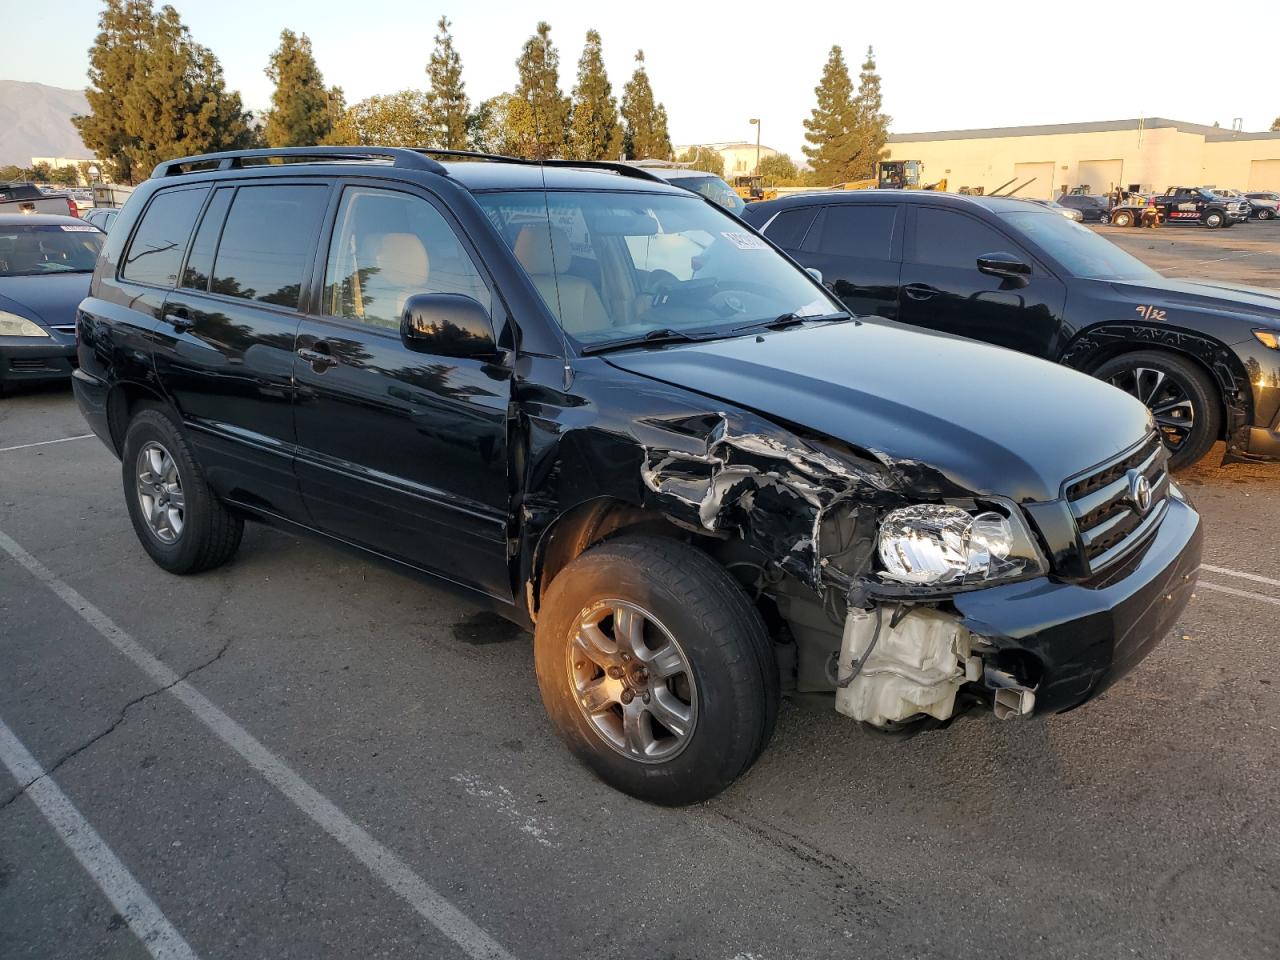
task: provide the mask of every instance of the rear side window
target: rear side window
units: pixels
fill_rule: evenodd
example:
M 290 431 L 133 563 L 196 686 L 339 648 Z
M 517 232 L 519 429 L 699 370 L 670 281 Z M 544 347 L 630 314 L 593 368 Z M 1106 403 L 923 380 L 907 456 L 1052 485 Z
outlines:
M 215 293 L 297 309 L 301 294 L 301 286 L 311 262 L 328 195 L 328 187 L 319 185 L 263 185 L 238 188 L 226 219 L 216 256 L 210 290 Z
M 234 189 L 224 188 L 216 191 L 202 219 L 193 241 L 181 284 L 185 288 L 207 291 L 218 239 L 227 209 L 234 193 Z
M 785 210 L 778 214 L 768 225 L 765 235 L 778 246 L 790 250 L 798 250 L 819 208 L 811 206 Z
M 976 269 L 976 259 L 983 255 L 996 252 L 1021 253 L 1017 246 L 1002 234 L 973 217 L 953 211 L 930 207 L 922 207 L 917 210 L 914 234 L 905 257 L 911 263 L 940 266 Z
M 830 255 L 873 259 L 888 261 L 891 257 L 893 232 L 897 210 L 896 205 L 875 205 L 858 203 L 832 205 L 827 207 L 819 228 L 816 245 L 812 236 L 805 244 L 806 248 Z
M 130 281 L 171 288 L 176 285 L 180 265 L 197 216 L 209 191 L 205 188 L 165 191 L 156 195 L 149 204 L 133 237 L 121 271 L 121 277 Z

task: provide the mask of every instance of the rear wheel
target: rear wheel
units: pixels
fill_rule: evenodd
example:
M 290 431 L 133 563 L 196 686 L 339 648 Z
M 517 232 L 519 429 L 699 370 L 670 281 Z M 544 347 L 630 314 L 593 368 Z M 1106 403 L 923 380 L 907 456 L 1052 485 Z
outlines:
M 230 559 L 237 550 L 243 533 L 243 520 L 228 511 L 215 496 L 175 422 L 159 408 L 145 408 L 130 421 L 122 450 L 122 475 L 127 506 L 136 534 L 145 550 L 160 567 L 174 574 L 188 574 L 218 566 Z
M 1275 218 L 1275 211 L 1270 208 L 1260 208 L 1257 215 L 1259 220 L 1269 220 Z
M 1134 221 L 1132 213 L 1128 211 L 1119 211 L 1111 216 L 1110 222 L 1119 227 L 1131 227 Z
M 1140 351 L 1115 357 L 1097 369 L 1094 375 L 1133 395 L 1150 409 L 1170 455 L 1170 468 L 1176 470 L 1189 466 L 1203 457 L 1221 434 L 1223 411 L 1218 391 L 1206 373 L 1191 361 L 1173 354 L 1156 351 Z
M 548 588 L 535 632 L 535 666 L 543 700 L 553 725 L 574 754 L 608 784 L 641 799 L 669 806 L 703 801 L 719 793 L 752 765 L 771 736 L 778 709 L 779 683 L 771 642 L 758 613 L 734 578 L 706 554 L 684 543 L 661 538 L 623 537 L 586 551 L 563 569 Z

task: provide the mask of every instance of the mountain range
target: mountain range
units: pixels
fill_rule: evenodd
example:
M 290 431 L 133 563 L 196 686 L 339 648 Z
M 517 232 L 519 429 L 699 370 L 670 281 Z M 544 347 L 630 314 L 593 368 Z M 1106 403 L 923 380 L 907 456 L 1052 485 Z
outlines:
M 61 88 L 34 82 L 0 80 L 0 165 L 15 164 L 26 166 L 35 156 L 88 158 L 92 155 L 83 144 L 77 131 L 70 121 L 71 116 L 88 112 L 88 105 L 82 90 Z

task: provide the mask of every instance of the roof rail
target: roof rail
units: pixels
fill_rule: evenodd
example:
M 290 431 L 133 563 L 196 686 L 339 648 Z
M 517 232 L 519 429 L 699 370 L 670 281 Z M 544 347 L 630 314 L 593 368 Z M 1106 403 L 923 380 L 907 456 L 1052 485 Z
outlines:
M 296 161 L 311 160 L 330 162 L 381 159 L 391 160 L 395 167 L 427 171 L 442 175 L 447 173 L 443 165 L 420 152 L 410 148 L 349 146 L 313 146 L 254 149 L 220 152 L 188 156 L 160 163 L 152 171 L 151 178 L 163 178 L 193 172 L 189 168 L 197 166 L 220 170 L 242 169 L 245 160 L 291 159 Z
M 618 161 L 594 160 L 548 159 L 543 161 L 513 156 L 471 151 L 420 147 L 411 149 L 418 153 L 431 156 L 513 163 L 525 165 L 539 165 L 609 170 L 624 176 L 666 184 L 666 181 L 645 169 L 631 164 Z

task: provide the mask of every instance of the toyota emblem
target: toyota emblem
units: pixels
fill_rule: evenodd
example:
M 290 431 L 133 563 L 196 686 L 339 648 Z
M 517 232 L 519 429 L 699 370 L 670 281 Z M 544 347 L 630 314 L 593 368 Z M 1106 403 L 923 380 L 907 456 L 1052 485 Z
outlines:
M 1145 475 L 1136 471 L 1130 471 L 1129 478 L 1129 497 L 1140 514 L 1146 514 L 1151 507 L 1152 499 L 1152 490 L 1150 482 Z

